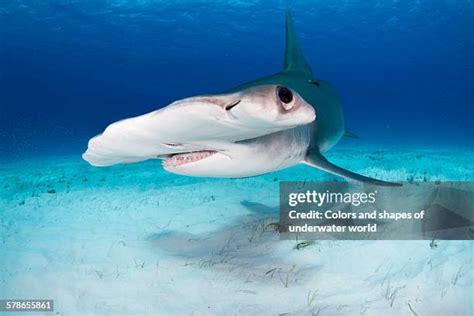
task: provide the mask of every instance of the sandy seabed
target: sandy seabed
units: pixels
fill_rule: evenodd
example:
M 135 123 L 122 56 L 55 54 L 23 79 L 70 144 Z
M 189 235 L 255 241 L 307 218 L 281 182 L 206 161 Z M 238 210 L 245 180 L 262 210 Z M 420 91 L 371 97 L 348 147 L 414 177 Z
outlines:
M 336 177 L 304 166 L 300 166 L 263 176 L 244 179 L 202 179 L 177 176 L 165 172 L 158 161 L 104 168 L 92 168 L 78 157 L 60 157 L 4 163 L 0 164 L 0 298 L 46 298 L 55 300 L 55 313 L 66 315 L 108 314 L 203 315 L 473 315 L 473 241 L 319 241 L 298 250 L 295 241 L 282 241 L 272 228 L 278 217 L 278 181 L 304 180 L 327 181 Z M 329 156 L 333 162 L 369 176 L 395 181 L 474 180 L 473 150 L 397 150 L 347 149 L 333 150 Z

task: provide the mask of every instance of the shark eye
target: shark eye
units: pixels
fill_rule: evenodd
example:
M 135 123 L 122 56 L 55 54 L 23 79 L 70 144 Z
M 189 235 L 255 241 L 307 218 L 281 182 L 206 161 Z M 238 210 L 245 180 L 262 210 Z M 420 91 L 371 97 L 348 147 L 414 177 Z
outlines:
M 277 88 L 277 93 L 279 100 L 285 104 L 287 104 L 293 101 L 293 93 L 288 88 L 280 86 L 280 87 Z

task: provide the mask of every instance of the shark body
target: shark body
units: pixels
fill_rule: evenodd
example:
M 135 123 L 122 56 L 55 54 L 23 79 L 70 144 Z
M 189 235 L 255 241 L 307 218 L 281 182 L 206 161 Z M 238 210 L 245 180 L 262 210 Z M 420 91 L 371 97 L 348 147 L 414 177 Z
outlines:
M 95 166 L 102 166 L 153 159 L 163 159 L 163 166 L 167 171 L 183 175 L 211 177 L 243 177 L 254 176 L 275 171 L 302 163 L 346 178 L 378 185 L 395 186 L 400 184 L 365 177 L 330 163 L 322 154 L 338 143 L 345 132 L 343 114 L 339 98 L 329 83 L 315 78 L 297 40 L 291 16 L 286 14 L 286 50 L 283 70 L 275 74 L 242 84 L 221 94 L 195 97 L 180 100 L 162 109 L 137 117 L 117 122 L 109 126 L 103 133 L 90 140 L 88 149 L 82 157 Z

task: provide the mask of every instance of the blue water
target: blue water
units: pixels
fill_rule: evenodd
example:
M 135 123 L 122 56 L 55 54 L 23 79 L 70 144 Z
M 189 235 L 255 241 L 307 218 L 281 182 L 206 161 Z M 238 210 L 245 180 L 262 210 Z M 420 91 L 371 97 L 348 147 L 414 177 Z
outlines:
M 87 140 L 113 121 L 154 110 L 182 97 L 221 91 L 246 81 L 280 70 L 283 61 L 284 41 L 284 15 L 286 10 L 292 10 L 300 41 L 317 77 L 329 81 L 335 86 L 343 101 L 347 129 L 361 135 L 363 143 L 426 146 L 450 145 L 472 147 L 474 110 L 473 67 L 474 40 L 472 36 L 474 9 L 471 1 L 367 1 L 294 2 L 183 1 L 176 4 L 150 1 L 7 1 L 0 2 L 0 154 L 7 157 L 29 157 L 39 154 L 79 154 L 85 149 Z
M 285 11 L 291 10 L 299 39 L 316 77 L 331 82 L 342 98 L 347 130 L 360 135 L 360 140 L 344 140 L 327 154 L 331 162 L 367 176 L 390 181 L 473 181 L 474 131 L 474 10 L 472 1 L 252 1 L 98 1 L 55 0 L 49 1 L 0 0 L 0 299 L 23 298 L 54 298 L 56 313 L 64 315 L 281 315 L 470 315 L 472 310 L 474 244 L 470 241 L 320 241 L 299 250 L 295 240 L 280 240 L 277 232 L 266 228 L 278 221 L 279 185 L 280 181 L 341 181 L 336 176 L 302 165 L 253 178 L 233 179 L 193 178 L 167 173 L 157 160 L 98 169 L 80 159 L 89 139 L 114 121 L 149 112 L 184 97 L 222 91 L 249 80 L 281 70 L 283 64 Z

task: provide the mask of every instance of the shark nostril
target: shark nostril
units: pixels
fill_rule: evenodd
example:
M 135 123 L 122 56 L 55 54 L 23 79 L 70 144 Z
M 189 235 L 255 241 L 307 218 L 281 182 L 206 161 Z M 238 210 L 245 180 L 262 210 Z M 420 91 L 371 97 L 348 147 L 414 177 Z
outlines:
M 238 101 L 235 101 L 225 106 L 225 110 L 228 111 L 235 107 L 237 105 L 242 101 L 240 100 L 236 100 Z

